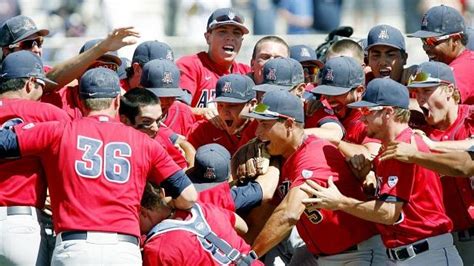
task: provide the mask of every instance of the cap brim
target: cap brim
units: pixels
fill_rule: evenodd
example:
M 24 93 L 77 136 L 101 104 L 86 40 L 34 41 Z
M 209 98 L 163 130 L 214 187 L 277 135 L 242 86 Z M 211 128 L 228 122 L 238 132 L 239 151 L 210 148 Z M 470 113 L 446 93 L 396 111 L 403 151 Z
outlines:
M 19 37 L 12 43 L 10 44 L 15 44 L 22 41 L 27 40 L 28 40 L 28 37 L 34 34 L 36 34 L 40 36 L 45 36 L 49 35 L 50 31 L 46 29 L 43 29 L 39 30 L 32 30 L 25 33 Z M 33 37 L 32 39 L 34 39 Z
M 209 101 L 212 102 L 218 102 L 235 103 L 246 103 L 250 100 L 242 99 L 238 99 L 230 97 L 222 96 L 221 96 Z
M 112 54 L 109 54 L 107 53 L 99 57 L 99 60 L 116 63 L 118 67 L 119 66 L 122 64 L 122 60 L 117 56 Z
M 438 86 L 443 83 L 439 82 L 419 82 L 417 83 L 413 83 L 409 85 L 407 85 L 407 88 L 411 89 L 416 88 L 426 88 L 431 87 Z
M 217 22 L 212 25 L 212 27 L 210 27 L 209 26 L 208 31 L 224 25 L 231 25 L 236 26 L 240 28 L 244 34 L 248 34 L 249 32 L 248 28 L 243 25 L 243 24 L 238 23 L 234 21 L 224 21 L 222 22 Z
M 257 114 L 252 112 L 246 112 L 241 114 L 241 116 L 244 118 L 253 118 L 259 120 L 275 120 L 279 118 L 278 116 L 266 115 Z
M 184 95 L 184 93 L 182 89 L 178 88 L 145 88 L 155 94 L 158 97 L 179 97 Z
M 357 102 L 356 102 L 346 105 L 350 108 L 354 108 L 371 107 L 375 107 L 380 105 L 366 101 L 359 101 Z
M 52 80 L 45 77 L 41 77 L 43 78 L 37 78 L 43 81 L 48 84 L 54 85 L 58 85 L 58 83 Z
M 200 192 L 205 190 L 210 189 L 222 183 L 216 182 L 212 182 L 214 183 L 193 183 L 194 186 L 197 191 Z
M 415 38 L 424 38 L 433 37 L 437 37 L 445 35 L 446 34 L 441 33 L 428 31 L 420 30 L 410 34 L 405 35 L 408 37 Z
M 387 46 L 400 50 L 405 50 L 404 48 L 388 43 L 382 42 L 378 42 L 380 43 L 371 44 L 373 45 L 368 46 L 365 48 L 367 51 L 371 49 L 372 47 L 381 45 L 382 46 Z
M 277 85 L 273 84 L 268 84 L 268 83 L 266 84 L 262 84 L 254 86 L 252 89 L 256 91 L 265 92 L 274 91 L 275 89 L 282 90 L 288 90 L 292 88 L 292 86 Z
M 334 86 L 324 85 L 319 85 L 311 91 L 312 93 L 319 94 L 327 95 L 332 96 L 337 96 L 346 93 L 352 89 L 350 88 L 338 87 Z
M 312 59 L 308 60 L 303 60 L 299 61 L 301 64 L 306 63 L 314 64 L 318 66 L 319 68 L 323 68 L 324 67 L 324 63 L 322 61 L 315 59 L 311 60 Z

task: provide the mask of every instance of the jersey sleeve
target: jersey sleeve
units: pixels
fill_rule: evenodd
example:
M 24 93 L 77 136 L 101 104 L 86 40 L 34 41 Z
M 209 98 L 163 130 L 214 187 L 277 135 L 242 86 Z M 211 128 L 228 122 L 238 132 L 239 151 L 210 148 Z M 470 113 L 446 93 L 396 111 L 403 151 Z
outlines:
M 169 177 L 181 170 L 181 169 L 167 153 L 161 145 L 155 141 L 150 140 L 147 146 L 149 147 L 151 154 L 151 161 L 150 159 L 151 167 L 151 171 L 148 177 L 149 181 L 159 184 L 160 183 Z
M 14 129 L 17 135 L 20 152 L 21 156 L 37 155 L 47 150 L 55 149 L 57 147 L 64 128 L 66 124 L 56 121 L 51 122 L 37 123 L 31 123 L 21 124 L 14 127 Z
M 192 58 L 187 57 L 183 57 L 176 62 L 176 64 L 180 70 L 181 75 L 180 76 L 180 87 L 186 90 L 187 90 L 194 96 L 198 82 L 196 72 L 197 71 L 194 66 L 192 60 L 189 60 Z
M 384 172 L 383 176 L 380 178 L 379 182 L 381 182 L 379 188 L 380 189 L 378 198 L 383 201 L 403 201 L 408 202 L 412 193 L 413 184 L 416 177 L 414 176 L 415 172 L 415 164 L 410 164 L 404 163 L 394 160 L 390 160 L 385 162 L 387 165 L 383 166 Z

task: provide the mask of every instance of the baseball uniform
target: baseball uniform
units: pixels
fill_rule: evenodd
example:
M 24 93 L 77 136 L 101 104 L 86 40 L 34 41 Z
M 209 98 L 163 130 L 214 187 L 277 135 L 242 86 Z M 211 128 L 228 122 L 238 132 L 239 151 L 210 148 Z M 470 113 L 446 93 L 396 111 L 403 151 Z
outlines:
M 0 160 L 0 208 L 0 234 L 2 238 L 0 242 L 0 265 L 7 265 L 11 264 L 18 265 L 40 265 L 49 264 L 50 258 L 47 254 L 46 246 L 42 237 L 44 229 L 40 224 L 41 214 L 40 210 L 45 206 L 47 183 L 40 160 L 36 157 L 25 157 L 18 160 Z M 21 123 L 55 121 L 69 121 L 69 116 L 60 109 L 49 104 L 23 99 L 11 99 L 5 98 L 0 100 L 0 129 L 9 128 Z
M 394 160 L 380 162 L 376 156 L 375 162 L 375 172 L 378 179 L 378 189 L 377 196 L 379 200 L 390 202 L 404 202 L 399 220 L 393 225 L 376 224 L 381 234 L 384 244 L 388 248 L 387 252 L 393 263 L 406 263 L 410 265 L 418 265 L 422 264 L 431 265 L 458 265 L 462 263 L 456 249 L 454 248 L 451 235 L 449 233 L 453 227 L 451 220 L 446 216 L 442 200 L 442 187 L 438 175 L 432 171 L 414 164 L 409 164 Z M 413 134 L 411 128 L 406 128 L 396 137 L 396 141 L 409 142 Z M 414 136 L 419 151 L 429 152 L 429 149 L 419 136 Z M 410 246 L 415 250 L 415 254 L 410 254 Z
M 339 260 L 338 254 L 348 252 L 352 253 L 341 264 L 352 262 L 367 263 L 371 261 L 384 262 L 383 249 L 366 249 L 359 245 L 377 235 L 377 231 L 373 223 L 355 217 L 341 211 L 334 211 L 319 209 L 307 206 L 297 225 L 298 232 L 311 253 L 325 258 L 325 260 L 331 261 L 330 257 Z M 359 182 L 352 174 L 343 156 L 334 145 L 325 140 L 312 136 L 307 136 L 303 143 L 290 157 L 285 160 L 280 177 L 279 195 L 284 197 L 289 189 L 302 185 L 306 179 L 310 179 L 323 186 L 327 186 L 327 178 L 332 175 L 335 183 L 343 194 L 362 200 L 366 199 Z M 335 237 L 337 237 L 337 241 L 326 241 Z
M 165 265 L 223 265 L 216 258 L 215 252 L 217 252 L 214 245 L 203 246 L 194 233 L 183 230 L 176 230 L 149 237 L 144 247 L 143 256 L 144 265 L 150 266 Z M 245 254 L 249 253 L 250 247 L 237 233 L 234 229 L 235 221 L 235 214 L 229 211 L 210 204 L 199 203 L 205 218 L 213 232 L 232 247 Z M 175 216 L 186 221 L 190 219 L 190 213 L 185 211 L 177 211 Z M 260 261 L 256 260 L 252 265 L 263 265 Z
M 192 98 L 191 107 L 203 108 L 208 107 L 210 101 L 215 98 L 215 87 L 218 79 L 221 76 L 232 73 L 239 74 L 245 74 L 251 71 L 249 66 L 245 64 L 234 62 L 232 64 L 231 71 L 211 61 L 207 52 L 201 52 L 197 54 L 180 58 L 176 63 L 181 72 L 180 83 L 180 87 L 189 91 L 193 97 Z
M 41 99 L 42 102 L 49 103 L 54 105 L 62 109 L 73 119 L 80 118 L 83 116 L 79 107 L 79 101 L 80 103 L 79 94 L 79 88 L 77 85 L 72 87 L 66 86 L 56 91 L 49 93 L 43 95 Z
M 310 128 L 319 127 L 325 123 L 332 122 L 340 124 L 339 120 L 338 119 L 334 114 L 334 113 L 329 105 L 326 100 L 321 101 L 322 105 L 322 106 L 315 111 L 312 115 L 305 115 L 305 128 Z
M 156 133 L 155 140 L 156 140 L 160 143 L 169 155 L 181 169 L 185 169 L 189 166 L 186 160 L 183 155 L 174 144 L 172 140 L 173 139 L 175 139 L 175 142 L 178 137 L 173 131 L 165 126 L 160 126 L 160 127 L 157 134 Z
M 156 183 L 160 183 L 169 177 L 180 173 L 180 169 L 156 141 L 108 116 L 98 115 L 75 120 L 69 123 L 50 122 L 46 123 L 31 123 L 15 127 L 20 151 L 23 156 L 38 155 L 42 159 L 50 190 L 55 230 L 58 234 L 52 265 L 65 263 L 82 264 L 108 264 L 125 263 L 129 265 L 141 265 L 141 260 L 137 242 L 139 236 L 138 213 L 141 198 L 146 180 Z M 85 240 L 76 244 L 75 250 L 69 250 L 70 240 Z M 79 253 L 96 254 L 98 256 L 72 256 Z
M 474 62 L 474 51 L 468 50 L 470 49 L 465 49 L 462 53 L 453 60 L 449 65 L 453 70 L 454 75 L 456 82 L 457 87 L 461 95 L 461 103 L 466 104 L 474 104 L 474 94 L 472 89 L 472 85 L 474 82 L 474 75 L 472 75 L 472 66 Z
M 169 108 L 163 122 L 166 125 L 176 133 L 183 136 L 187 136 L 192 127 L 195 122 L 195 118 L 190 107 L 183 103 L 178 101 L 174 101 L 174 102 Z

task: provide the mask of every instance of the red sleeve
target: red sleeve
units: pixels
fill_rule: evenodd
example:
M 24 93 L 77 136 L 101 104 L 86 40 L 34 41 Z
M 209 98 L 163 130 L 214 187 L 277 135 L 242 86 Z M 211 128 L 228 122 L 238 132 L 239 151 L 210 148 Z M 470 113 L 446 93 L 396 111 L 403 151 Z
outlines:
M 180 70 L 181 75 L 180 76 L 180 87 L 187 90 L 191 93 L 192 96 L 194 96 L 198 82 L 196 72 L 198 70 L 194 64 L 192 56 L 187 56 L 179 59 L 176 63 L 176 64 Z
M 155 141 L 150 139 L 148 146 L 151 152 L 151 173 L 148 178 L 152 182 L 159 184 L 167 178 L 171 176 L 181 170 L 181 169 L 167 153 L 161 145 Z
M 412 193 L 413 183 L 415 179 L 414 175 L 415 171 L 415 165 L 413 164 L 402 163 L 398 161 L 394 160 L 388 160 L 390 161 L 383 162 L 384 166 L 383 176 L 381 177 L 381 181 L 379 194 L 379 198 L 383 198 L 386 196 L 393 196 L 408 202 Z
M 63 131 L 65 124 L 57 121 L 50 121 L 52 122 L 35 123 L 31 123 L 21 124 L 14 127 L 14 129 L 17 135 L 20 149 L 21 156 L 35 155 L 39 154 L 47 150 L 51 150 L 57 147 Z
M 206 133 L 205 123 L 207 123 L 207 121 L 206 120 L 202 120 L 194 124 L 194 125 L 188 134 L 187 139 L 196 149 L 201 146 L 205 143 L 210 143 L 212 142 L 207 142 L 204 140 L 207 140 L 207 136 L 210 136 L 209 132 Z
M 229 184 L 227 182 L 223 182 L 223 183 L 215 186 L 211 188 L 199 192 L 199 202 L 207 203 L 208 204 L 212 204 L 231 211 L 234 212 L 235 210 L 235 205 L 231 195 Z

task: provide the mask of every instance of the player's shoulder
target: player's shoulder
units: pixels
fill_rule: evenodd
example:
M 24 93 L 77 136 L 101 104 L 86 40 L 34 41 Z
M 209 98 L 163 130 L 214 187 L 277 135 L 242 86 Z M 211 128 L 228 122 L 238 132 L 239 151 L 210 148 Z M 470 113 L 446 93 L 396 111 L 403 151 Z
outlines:
M 191 65 L 202 64 L 200 56 L 203 52 L 200 52 L 200 53 L 189 55 L 185 55 L 176 60 L 176 65 L 179 67 L 185 65 Z

